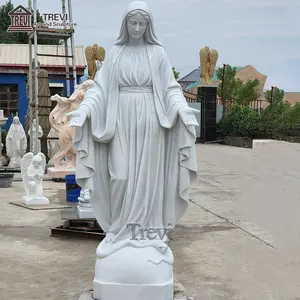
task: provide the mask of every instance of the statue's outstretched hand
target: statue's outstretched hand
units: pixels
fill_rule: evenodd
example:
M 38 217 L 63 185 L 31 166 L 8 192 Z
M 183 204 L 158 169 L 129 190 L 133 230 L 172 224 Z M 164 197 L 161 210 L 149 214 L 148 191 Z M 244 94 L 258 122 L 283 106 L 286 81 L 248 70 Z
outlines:
M 69 127 L 82 127 L 84 123 L 87 118 L 87 114 L 82 110 L 80 109 L 78 109 L 74 111 L 66 114 L 67 116 L 71 117 L 71 121 L 70 122 Z
M 188 106 L 184 106 L 178 110 L 178 113 L 181 119 L 186 126 L 199 126 L 199 125 L 195 116 L 195 114 L 200 114 L 200 110 L 195 109 Z

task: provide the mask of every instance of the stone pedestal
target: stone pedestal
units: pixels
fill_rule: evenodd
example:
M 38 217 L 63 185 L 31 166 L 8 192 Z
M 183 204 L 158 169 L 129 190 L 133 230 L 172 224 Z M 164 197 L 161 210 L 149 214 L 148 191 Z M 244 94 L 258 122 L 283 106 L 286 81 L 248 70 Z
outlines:
M 93 296 L 93 292 L 85 292 L 80 296 L 79 300 L 94 300 Z M 173 300 L 195 300 L 194 297 L 178 296 L 174 296 Z M 143 299 L 145 298 L 140 298 Z M 124 300 L 124 297 L 123 298 Z
M 93 211 L 91 207 L 83 207 L 78 205 L 77 208 L 77 213 L 79 218 L 82 219 L 91 219 L 95 218 Z
M 135 300 L 173 300 L 173 265 L 166 262 L 167 258 L 172 257 L 171 248 L 167 248 L 166 253 L 162 254 L 155 248 L 150 246 L 142 248 L 135 248 L 130 246 L 126 246 L 104 258 L 97 258 L 95 271 L 95 275 L 93 283 L 93 298 L 98 300 L 121 299 L 126 295 L 126 299 Z
M 66 175 L 76 174 L 75 173 L 76 169 L 63 169 L 52 167 L 51 167 L 47 169 L 47 175 L 51 178 L 60 178 L 64 179 Z
M 77 214 L 80 219 L 91 219 L 95 218 L 94 215 L 91 203 L 90 202 L 90 191 L 87 189 L 81 189 L 80 195 L 78 198 Z
M 48 198 L 44 196 L 40 197 L 34 197 L 36 198 L 25 196 L 24 197 L 23 195 L 22 200 L 24 204 L 29 206 L 36 205 L 49 205 L 49 200 Z
M 204 142 L 212 142 L 216 141 L 216 130 L 217 114 L 216 116 L 217 108 L 217 91 L 218 85 L 214 84 L 203 84 L 198 87 L 198 99 L 201 103 L 201 128 L 200 139 Z

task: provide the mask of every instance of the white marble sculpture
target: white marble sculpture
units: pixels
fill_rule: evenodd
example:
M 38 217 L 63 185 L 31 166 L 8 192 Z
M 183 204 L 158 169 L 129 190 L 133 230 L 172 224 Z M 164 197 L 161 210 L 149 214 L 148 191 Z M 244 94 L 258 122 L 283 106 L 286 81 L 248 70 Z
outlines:
M 58 132 L 58 138 L 59 136 L 58 144 L 59 150 L 52 159 L 54 160 L 54 168 L 48 168 L 48 175 L 51 177 L 63 177 L 68 174 L 74 173 L 76 164 L 76 152 L 73 147 L 72 142 L 73 135 L 74 133 L 74 129 L 69 127 L 69 118 L 66 114 L 74 110 L 79 106 L 83 99 L 85 93 L 93 84 L 93 80 L 87 80 L 80 85 L 76 85 L 74 93 L 68 98 L 60 96 L 57 94 L 51 97 L 51 100 L 57 102 L 57 104 L 51 112 L 49 116 L 50 123 L 52 128 Z
M 55 138 L 59 138 L 59 134 L 58 131 L 51 127 L 50 132 L 49 130 L 48 138 L 51 138 L 47 140 L 48 155 L 49 159 L 48 164 L 50 166 L 54 166 L 54 157 L 59 151 L 59 144 L 58 139 L 52 139 Z
M 10 160 L 8 167 L 17 168 L 19 168 L 21 164 L 21 159 L 26 152 L 27 148 L 27 139 L 26 134 L 22 125 L 19 119 L 16 115 L 13 119 L 13 122 L 10 127 L 6 138 L 6 147 L 7 155 L 9 156 Z
M 175 79 L 170 62 L 164 48 L 154 33 L 153 20 L 147 5 L 143 2 L 134 2 L 129 4 L 123 20 L 119 37 L 112 48 L 96 78 L 93 88 L 86 92 L 84 99 L 77 110 L 69 114 L 72 118 L 69 126 L 74 126 L 74 147 L 77 151 L 76 180 L 80 186 L 90 190 L 90 199 L 96 219 L 106 233 L 106 237 L 99 245 L 96 252 L 97 257 L 93 287 L 93 299 L 102 300 L 122 299 L 139 300 L 173 300 L 173 254 L 167 243 L 169 239 L 165 233 L 170 231 L 185 212 L 189 201 L 189 185 L 197 179 L 197 164 L 195 148 L 195 127 L 197 123 L 195 115 L 199 111 L 189 107 L 184 97 L 180 86 Z
M 6 159 L 2 156 L 3 145 L 4 146 L 2 142 L 2 127 L 7 123 L 5 122 L 9 119 L 7 118 L 5 118 L 4 115 L 3 110 L 0 110 L 0 167 L 4 165 L 6 163 Z
M 25 154 L 22 158 L 21 163 L 21 173 L 24 187 L 26 195 L 22 198 L 24 203 L 27 205 L 45 205 L 49 204 L 48 198 L 44 196 L 43 191 L 43 180 L 46 164 L 46 158 L 43 153 L 39 153 L 35 155 L 31 152 Z
M 30 138 L 32 138 L 33 142 L 33 144 L 32 142 L 33 147 L 32 149 L 33 153 L 37 153 L 41 152 L 41 141 L 40 139 L 43 135 L 43 131 L 40 125 L 38 127 L 38 133 L 37 135 L 36 124 L 36 119 L 33 119 L 32 125 L 32 137 L 31 137 L 30 133 L 30 129 L 29 128 L 28 134 Z M 36 147 L 36 141 L 38 138 L 37 145 L 37 150 Z

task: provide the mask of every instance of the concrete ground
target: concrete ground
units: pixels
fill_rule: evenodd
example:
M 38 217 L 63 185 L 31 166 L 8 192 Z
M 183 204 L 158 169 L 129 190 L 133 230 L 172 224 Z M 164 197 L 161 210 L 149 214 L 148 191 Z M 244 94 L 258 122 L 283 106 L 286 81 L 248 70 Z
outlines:
M 185 288 L 186 294 L 200 300 L 300 300 L 300 218 L 298 217 L 300 209 L 299 183 L 300 145 L 281 142 L 258 150 L 236 148 L 218 145 L 197 145 L 199 176 L 198 181 L 192 186 L 191 193 L 192 202 L 186 214 L 176 228 L 171 244 L 175 258 L 175 275 Z M 91 288 L 94 272 L 95 252 L 98 242 L 49 237 L 51 228 L 61 225 L 60 210 L 33 211 L 9 204 L 11 200 L 19 200 L 23 194 L 22 182 L 14 182 L 12 189 L 0 189 L 0 286 L 1 300 L 31 300 L 35 299 L 60 300 L 78 300 L 80 293 Z M 62 197 L 64 193 L 64 184 L 46 181 L 45 192 L 54 201 Z

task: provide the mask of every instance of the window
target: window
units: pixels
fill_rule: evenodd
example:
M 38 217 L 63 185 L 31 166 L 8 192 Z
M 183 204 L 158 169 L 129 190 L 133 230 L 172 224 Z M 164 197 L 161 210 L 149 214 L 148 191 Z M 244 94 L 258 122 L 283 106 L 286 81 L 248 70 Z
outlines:
M 4 115 L 7 117 L 11 115 L 11 114 L 16 115 L 18 112 L 18 104 L 19 98 L 18 89 L 18 85 L 10 85 L 0 84 L 0 109 L 4 111 Z

